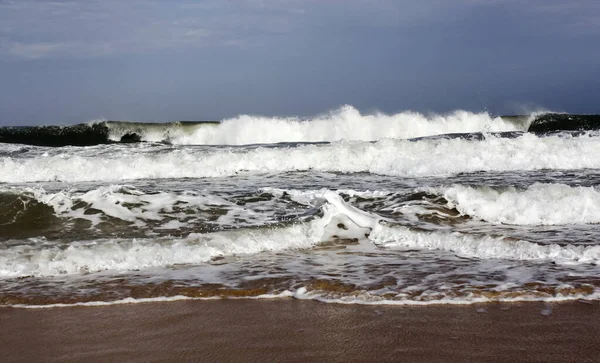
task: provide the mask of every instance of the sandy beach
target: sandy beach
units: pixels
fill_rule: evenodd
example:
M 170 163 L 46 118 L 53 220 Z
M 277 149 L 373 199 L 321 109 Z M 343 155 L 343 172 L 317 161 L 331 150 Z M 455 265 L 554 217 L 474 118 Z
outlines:
M 573 362 L 596 361 L 600 350 L 600 304 L 596 302 L 495 304 L 456 306 L 445 305 L 412 307 L 345 305 L 293 300 L 217 300 L 130 304 L 96 307 L 76 307 L 41 309 L 1 308 L 0 313 L 0 348 L 3 362 L 60 361 L 92 362 L 109 361 L 388 361 L 489 361 Z

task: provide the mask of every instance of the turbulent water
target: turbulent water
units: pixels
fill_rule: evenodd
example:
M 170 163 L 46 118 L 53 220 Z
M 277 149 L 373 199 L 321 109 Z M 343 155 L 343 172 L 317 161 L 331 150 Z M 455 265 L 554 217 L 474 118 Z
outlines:
M 459 111 L 443 116 L 412 113 L 363 115 L 348 106 L 325 115 L 310 119 L 241 116 L 220 122 L 152 124 L 107 121 L 70 126 L 0 128 L 0 304 L 14 306 L 57 306 L 82 303 L 97 304 L 187 298 L 264 298 L 291 297 L 331 302 L 385 304 L 466 303 L 488 301 L 600 299 L 600 137 L 598 116 L 551 114 L 503 117 Z

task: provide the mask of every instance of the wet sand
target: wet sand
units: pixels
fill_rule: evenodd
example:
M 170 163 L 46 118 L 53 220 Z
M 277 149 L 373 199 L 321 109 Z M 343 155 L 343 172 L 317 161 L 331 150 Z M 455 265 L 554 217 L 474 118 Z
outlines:
M 118 305 L 99 307 L 77 307 L 42 309 L 0 308 L 0 360 L 4 362 L 62 361 L 208 361 L 436 361 L 499 361 L 572 362 L 597 361 L 600 354 L 600 303 L 578 302 L 554 304 L 532 303 L 454 306 L 394 307 L 329 304 L 280 298 L 280 300 L 232 300 L 164 302 Z

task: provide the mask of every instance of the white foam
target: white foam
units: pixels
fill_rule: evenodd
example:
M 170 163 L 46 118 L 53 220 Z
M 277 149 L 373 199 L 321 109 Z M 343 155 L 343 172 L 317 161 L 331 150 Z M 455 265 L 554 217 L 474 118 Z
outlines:
M 228 208 L 228 214 L 220 217 L 224 219 L 231 213 L 237 216 L 244 215 L 245 210 L 241 207 L 220 197 L 202 192 L 186 191 L 177 193 L 173 192 L 166 192 L 146 193 L 131 186 L 125 185 L 109 185 L 86 191 L 80 191 L 73 189 L 56 192 L 49 192 L 40 187 L 19 187 L 0 188 L 0 193 L 13 193 L 19 195 L 31 196 L 39 202 L 52 207 L 57 216 L 89 220 L 94 226 L 102 221 L 102 215 L 94 213 L 88 213 L 89 208 L 101 211 L 103 215 L 135 223 L 140 226 L 149 220 L 159 221 L 166 217 L 188 219 L 189 215 L 182 212 L 174 213 L 174 207 L 193 207 L 200 210 L 206 209 L 210 206 L 222 206 Z M 172 221 L 163 228 L 174 228 L 176 221 Z M 81 207 L 80 202 L 85 203 L 86 208 Z
M 63 245 L 40 241 L 28 244 L 22 244 L 0 249 L 0 277 L 47 276 L 70 274 L 78 274 L 108 270 L 124 271 L 180 264 L 196 264 L 207 261 L 214 257 L 228 255 L 251 254 L 266 251 L 309 248 L 322 241 L 329 240 L 332 235 L 364 236 L 365 227 L 350 224 L 356 221 L 363 222 L 367 219 L 366 215 L 344 207 L 343 201 L 335 201 L 337 194 L 329 192 L 335 194 L 328 197 L 335 203 L 323 205 L 323 216 L 310 222 L 297 224 L 286 227 L 268 227 L 201 234 L 192 234 L 185 238 L 125 239 L 111 239 L 73 242 Z M 336 227 L 339 220 L 346 221 L 347 230 L 340 230 Z M 348 213 L 349 217 L 340 213 Z
M 325 192 L 324 197 L 331 205 L 335 206 L 338 212 L 346 216 L 358 226 L 362 228 L 367 228 L 371 229 L 378 225 L 379 217 L 361 210 L 349 204 L 344 202 L 340 195 L 334 192 L 330 191 L 326 193 Z
M 101 180 L 108 181 L 148 178 L 220 177 L 234 175 L 242 171 L 257 172 L 281 172 L 309 170 L 343 172 L 368 172 L 385 175 L 406 176 L 446 175 L 463 172 L 557 169 L 600 168 L 600 137 L 583 136 L 575 137 L 556 136 L 538 137 L 530 133 L 514 139 L 490 137 L 482 141 L 455 139 L 409 141 L 387 139 L 372 143 L 366 142 L 341 142 L 325 145 L 306 145 L 290 148 L 181 148 L 169 149 L 162 146 L 145 146 L 137 148 L 105 147 L 101 150 L 71 148 L 62 150 L 60 154 L 22 158 L 0 157 L 0 182 L 10 183 L 59 180 L 68 182 Z
M 449 133 L 487 132 L 498 131 L 526 131 L 532 118 L 518 123 L 491 116 L 487 113 L 475 113 L 459 110 L 446 115 L 434 115 L 428 116 L 410 111 L 389 115 L 378 113 L 362 115 L 355 107 L 347 105 L 326 114 L 303 120 L 297 117 L 270 117 L 247 115 L 241 115 L 235 118 L 223 120 L 219 125 L 210 124 L 196 125 L 192 127 L 174 123 L 168 127 L 154 125 L 134 130 L 146 141 L 168 141 L 174 144 L 221 145 L 235 145 L 288 142 L 315 142 L 343 140 L 356 140 L 371 141 L 386 138 L 410 138 Z M 108 124 L 112 128 L 111 138 L 118 141 L 124 134 L 131 131 L 125 128 L 126 124 L 118 127 Z
M 300 190 L 272 188 L 261 188 L 261 190 L 281 197 L 285 193 L 289 194 L 292 200 L 305 205 L 318 205 L 320 201 L 326 201 L 336 208 L 338 212 L 342 214 L 352 221 L 356 225 L 361 228 L 372 229 L 377 224 L 381 217 L 361 210 L 345 202 L 339 193 L 347 194 L 352 196 L 356 195 L 365 197 L 382 196 L 388 195 L 388 192 L 373 191 L 361 192 L 352 190 L 344 189 L 333 191 L 325 189 L 317 190 L 308 190 L 304 191 Z
M 66 308 L 71 307 L 97 307 L 128 304 L 167 302 L 173 302 L 187 300 L 208 301 L 213 300 L 249 300 L 294 298 L 300 300 L 309 300 L 327 303 L 350 305 L 380 305 L 411 306 L 446 305 L 462 305 L 483 304 L 493 302 L 509 303 L 530 302 L 548 302 L 546 303 L 577 301 L 590 302 L 600 300 L 600 292 L 594 292 L 590 294 L 582 294 L 547 296 L 530 296 L 491 298 L 483 297 L 464 297 L 460 298 L 452 297 L 424 301 L 407 299 L 401 300 L 392 300 L 366 294 L 359 297 L 353 295 L 335 298 L 328 297 L 319 291 L 308 291 L 304 286 L 293 291 L 285 290 L 277 294 L 265 294 L 256 296 L 240 297 L 190 297 L 181 295 L 166 297 L 144 298 L 128 298 L 111 301 L 95 301 L 71 303 L 63 303 L 40 305 L 29 305 L 23 304 L 7 305 L 11 308 L 34 309 Z
M 77 274 L 107 270 L 123 271 L 181 264 L 198 264 L 217 256 L 246 254 L 294 248 L 309 248 L 320 242 L 329 240 L 335 235 L 339 237 L 364 239 L 365 235 L 378 246 L 386 248 L 401 248 L 449 251 L 461 256 L 483 259 L 503 259 L 552 261 L 558 264 L 600 264 L 600 246 L 544 245 L 518 240 L 510 240 L 505 238 L 438 231 L 433 232 L 415 231 L 406 227 L 389 225 L 378 216 L 361 210 L 344 202 L 340 195 L 331 191 L 324 190 L 313 195 L 327 201 L 323 206 L 323 217 L 309 222 L 283 227 L 249 229 L 201 234 L 192 234 L 186 238 L 126 239 L 95 240 L 84 242 L 73 242 L 64 245 L 40 242 L 10 246 L 0 250 L 0 277 L 47 276 L 66 274 Z M 339 222 L 345 226 L 338 227 Z
M 495 189 L 488 187 L 472 187 L 456 185 L 443 190 L 437 190 L 448 202 L 448 206 L 456 209 L 463 214 L 482 219 L 489 222 L 522 225 L 550 225 L 600 223 L 600 193 L 595 187 L 573 187 L 561 184 L 535 184 L 524 190 L 513 188 Z
M 96 307 L 117 305 L 142 303 L 161 302 L 172 302 L 186 300 L 211 300 L 211 298 L 193 298 L 180 295 L 176 295 L 178 296 L 147 298 L 128 298 L 110 301 L 93 301 L 70 303 L 61 303 L 38 305 L 16 304 L 7 306 L 12 308 L 33 309 L 67 308 L 68 307 Z M 213 298 L 212 300 L 219 299 L 217 298 Z
M 62 303 L 38 305 L 29 305 L 23 304 L 7 305 L 13 308 L 36 309 L 62 308 L 69 307 L 96 307 L 117 305 L 162 302 L 173 302 L 185 300 L 198 300 L 202 301 L 217 300 L 222 300 L 226 299 L 231 300 L 250 300 L 271 299 L 275 299 L 293 297 L 295 293 L 285 290 L 277 294 L 263 294 L 255 296 L 237 297 L 233 296 L 223 298 L 218 296 L 204 297 L 191 297 L 180 295 L 165 297 L 143 298 L 126 298 L 118 300 L 108 301 L 94 301 L 70 303 Z
M 388 226 L 384 224 L 377 224 L 368 238 L 379 246 L 387 248 L 434 250 L 448 251 L 464 257 L 484 259 L 501 259 L 550 261 L 560 264 L 600 264 L 600 246 L 580 246 L 570 245 L 562 246 L 555 244 L 543 245 L 520 240 L 514 240 L 497 237 L 464 234 L 456 232 L 444 232 L 440 231 L 430 232 L 415 231 L 405 227 L 397 226 Z
M 325 200 L 324 194 L 329 191 L 327 189 L 315 190 L 308 190 L 288 189 L 268 187 L 260 188 L 260 191 L 274 195 L 278 197 L 283 197 L 284 193 L 289 195 L 292 200 L 301 204 L 308 205 L 314 205 L 315 201 L 321 200 Z M 394 193 L 390 191 L 358 191 L 351 189 L 337 189 L 335 192 L 339 194 L 345 194 L 351 197 L 357 196 L 363 198 L 382 198 Z
M 326 303 L 345 304 L 372 305 L 418 306 L 437 305 L 466 305 L 487 303 L 494 302 L 511 303 L 526 302 L 564 302 L 581 300 L 584 301 L 595 301 L 600 300 L 600 292 L 596 291 L 590 294 L 580 294 L 548 296 L 525 295 L 516 297 L 509 297 L 491 298 L 480 296 L 450 297 L 450 296 L 437 299 L 427 300 L 422 300 L 402 299 L 394 300 L 386 299 L 376 295 L 372 295 L 366 292 L 358 296 L 354 295 L 331 298 L 321 291 L 309 291 L 304 287 L 300 287 L 294 292 L 293 297 L 302 300 L 312 300 Z

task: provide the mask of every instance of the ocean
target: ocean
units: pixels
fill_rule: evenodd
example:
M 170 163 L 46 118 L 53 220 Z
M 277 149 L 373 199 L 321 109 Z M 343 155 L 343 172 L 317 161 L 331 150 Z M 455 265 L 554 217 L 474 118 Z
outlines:
M 100 121 L 68 126 L 0 127 L 0 305 L 20 307 L 52 307 L 79 304 L 95 305 L 189 299 L 307 299 L 333 303 L 406 305 L 528 301 L 600 300 L 600 116 L 540 113 L 518 116 L 500 116 L 462 111 L 430 116 L 412 112 L 363 115 L 349 105 L 311 119 L 243 116 L 217 122 L 144 123 L 119 121 Z

